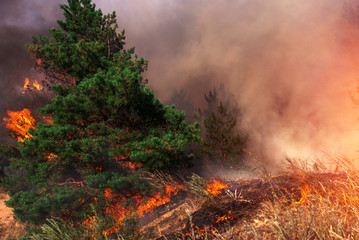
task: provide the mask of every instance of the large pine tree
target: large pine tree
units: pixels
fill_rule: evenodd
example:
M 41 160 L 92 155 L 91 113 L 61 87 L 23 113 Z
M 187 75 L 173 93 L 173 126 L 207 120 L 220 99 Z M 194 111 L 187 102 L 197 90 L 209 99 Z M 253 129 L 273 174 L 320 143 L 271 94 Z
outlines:
M 145 170 L 164 169 L 178 165 L 184 158 L 184 149 L 189 143 L 199 141 L 197 124 L 190 125 L 185 122 L 185 114 L 177 111 L 171 106 L 164 106 L 145 85 L 141 74 L 147 67 L 146 61 L 133 55 L 133 49 L 124 50 L 124 33 L 117 33 L 116 17 L 114 13 L 110 15 L 103 15 L 90 0 L 68 0 L 68 5 L 61 5 L 65 16 L 65 21 L 58 21 L 60 29 L 50 29 L 50 37 L 41 36 L 34 38 L 33 45 L 26 47 L 38 59 L 36 68 L 45 74 L 50 88 L 54 91 L 55 95 L 50 104 L 40 110 L 41 114 L 52 116 L 53 124 L 38 123 L 37 128 L 30 131 L 33 137 L 20 143 L 21 158 L 12 159 L 12 167 L 20 170 L 24 183 L 22 188 L 11 192 L 11 198 L 8 205 L 14 208 L 14 212 L 19 219 L 38 224 L 43 222 L 48 217 L 60 217 L 68 219 L 82 218 L 95 200 L 98 204 L 107 188 L 125 197 L 146 192 L 146 183 L 139 178 L 139 172 Z

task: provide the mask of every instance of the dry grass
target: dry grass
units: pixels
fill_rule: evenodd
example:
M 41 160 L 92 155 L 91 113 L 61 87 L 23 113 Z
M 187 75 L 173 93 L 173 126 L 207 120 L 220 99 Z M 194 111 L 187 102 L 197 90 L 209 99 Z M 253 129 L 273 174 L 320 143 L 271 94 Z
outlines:
M 214 239 L 221 240 L 252 239 L 265 240 L 269 239 L 296 240 L 359 239 L 359 172 L 347 158 L 332 158 L 330 166 L 318 160 L 313 161 L 295 160 L 287 158 L 284 175 L 289 176 L 301 183 L 300 191 L 279 191 L 285 189 L 280 185 L 265 171 L 262 180 L 270 185 L 273 190 L 268 199 L 261 202 L 251 218 L 240 219 L 235 222 L 224 222 L 220 232 L 216 232 L 211 229 L 201 232 L 197 230 L 192 218 L 195 210 L 189 211 L 188 206 L 184 203 L 182 209 L 175 214 L 174 211 L 166 213 L 172 217 L 162 216 L 161 221 L 154 225 L 168 226 L 173 228 L 176 224 L 168 220 L 173 218 L 173 222 L 181 218 L 171 216 L 181 214 L 186 219 L 190 228 L 188 232 L 171 237 L 166 234 L 162 239 Z M 205 201 L 212 204 L 204 193 L 204 181 L 194 174 L 186 186 L 193 195 L 188 195 L 189 199 L 197 199 L 199 203 Z M 228 203 L 247 201 L 239 188 L 237 194 L 234 190 L 211 200 L 222 204 L 221 199 L 227 198 Z M 158 173 L 151 177 L 156 185 L 174 184 L 174 180 L 170 176 Z M 205 204 L 198 206 L 194 209 L 204 208 Z M 161 231 L 169 232 L 163 227 Z
M 236 237 L 227 239 L 284 239 L 289 240 L 294 239 L 298 240 L 331 239 L 359 239 L 359 173 L 348 159 L 340 157 L 341 158 L 331 159 L 331 166 L 326 165 L 321 161 L 317 160 L 311 163 L 304 161 L 295 161 L 291 159 L 287 159 L 287 164 L 288 174 L 295 177 L 304 184 L 301 198 L 296 200 L 291 193 L 283 194 L 282 195 L 274 194 L 272 201 L 265 201 L 255 217 L 249 221 L 237 225 Z
M 9 197 L 4 190 L 0 188 L 0 240 L 5 239 L 9 237 L 15 237 L 23 235 L 26 231 L 25 230 L 26 225 L 19 223 L 18 221 L 14 219 L 12 209 L 7 207 L 6 208 L 5 201 L 10 199 L 9 198 Z
M 301 191 L 301 195 L 298 196 L 289 191 L 277 191 L 284 188 L 275 183 L 268 174 L 268 171 L 263 171 L 264 175 L 262 180 L 271 184 L 273 189 L 272 196 L 269 196 L 268 201 L 263 201 L 251 219 L 244 219 L 226 227 L 227 230 L 220 233 L 206 232 L 200 234 L 196 232 L 179 239 L 214 239 L 221 240 L 248 239 L 269 240 L 273 239 L 292 240 L 296 240 L 359 239 L 359 171 L 356 169 L 351 161 L 343 157 L 328 158 L 324 161 L 317 159 L 313 161 L 286 159 L 285 168 L 288 171 L 281 173 L 294 178 L 302 183 Z M 188 216 L 189 222 L 192 216 Z

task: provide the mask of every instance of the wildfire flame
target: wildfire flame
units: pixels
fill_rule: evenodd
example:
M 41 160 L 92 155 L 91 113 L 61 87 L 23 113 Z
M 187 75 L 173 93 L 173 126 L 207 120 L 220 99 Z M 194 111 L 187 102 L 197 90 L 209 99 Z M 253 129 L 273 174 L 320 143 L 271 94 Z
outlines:
M 44 88 L 42 86 L 38 84 L 37 80 L 34 80 L 33 85 L 37 90 L 41 90 Z
M 308 187 L 307 183 L 301 191 L 301 196 L 300 200 L 295 202 L 295 204 L 297 204 L 301 205 L 306 203 L 306 199 L 308 194 L 310 190 L 309 185 Z
M 44 156 L 50 161 L 52 161 L 58 157 L 56 154 L 52 153 L 45 153 Z
M 24 90 L 23 92 L 24 94 L 26 90 L 39 90 L 39 91 L 43 89 L 43 87 L 36 81 L 38 80 L 34 80 L 31 87 L 29 78 L 25 78 L 24 86 Z
M 178 188 L 171 185 L 166 185 L 166 189 L 164 195 L 159 192 L 146 200 L 139 196 L 134 196 L 134 204 L 132 204 L 132 207 L 124 207 L 123 204 L 124 202 L 122 198 L 114 205 L 106 209 L 107 214 L 116 215 L 116 220 L 120 221 L 124 219 L 126 215 L 130 214 L 134 215 L 135 214 L 141 217 L 143 217 L 145 213 L 147 213 L 151 211 L 155 208 L 164 204 L 170 201 L 170 197 L 178 193 Z M 105 197 L 109 199 L 116 199 L 118 194 L 113 193 L 110 189 L 105 189 Z
M 25 78 L 24 89 L 26 89 L 30 86 L 29 82 L 29 78 Z
M 24 109 L 21 111 L 7 111 L 8 116 L 9 115 L 8 119 L 7 117 L 3 118 L 4 123 L 6 124 L 6 128 L 7 128 L 15 132 L 17 137 L 18 141 L 23 141 L 24 139 L 28 139 L 32 137 L 32 135 L 27 131 L 31 128 L 36 128 L 35 125 L 35 120 L 31 115 L 31 111 L 28 109 Z
M 126 198 L 119 196 L 119 194 L 112 192 L 111 189 L 105 189 L 104 196 L 112 202 L 106 209 L 106 214 L 111 215 L 115 222 L 120 223 L 125 217 L 136 216 L 143 217 L 145 213 L 151 212 L 157 207 L 167 203 L 170 201 L 171 197 L 177 194 L 180 188 L 175 186 L 170 185 L 166 185 L 164 194 L 162 194 L 159 192 L 153 196 L 146 199 L 142 196 L 135 196 L 132 198 L 132 202 L 130 206 L 126 206 L 125 202 Z M 112 228 L 103 231 L 104 236 L 108 236 L 113 233 L 118 229 Z M 83 223 L 93 223 L 92 219 L 88 219 Z
M 228 185 L 219 181 L 215 179 L 211 179 L 210 183 L 207 184 L 207 186 L 206 190 L 209 194 L 213 195 L 217 195 L 221 193 L 222 191 L 222 189 L 228 188 Z

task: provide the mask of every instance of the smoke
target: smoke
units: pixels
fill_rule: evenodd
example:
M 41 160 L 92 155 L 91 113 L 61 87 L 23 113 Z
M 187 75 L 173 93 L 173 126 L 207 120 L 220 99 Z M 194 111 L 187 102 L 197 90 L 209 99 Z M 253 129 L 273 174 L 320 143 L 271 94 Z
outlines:
M 174 94 L 182 89 L 191 98 L 190 102 L 199 107 L 204 104 L 203 95 L 214 87 L 219 87 L 221 83 L 233 93 L 242 111 L 240 128 L 248 133 L 250 141 L 248 149 L 254 156 L 271 161 L 278 161 L 285 155 L 306 157 L 326 153 L 340 153 L 356 158 L 359 145 L 356 141 L 359 135 L 357 118 L 359 114 L 350 96 L 350 92 L 355 92 L 358 75 L 358 56 L 359 24 L 355 14 L 356 10 L 355 2 L 346 2 L 335 0 L 305 0 L 301 1 L 279 0 L 262 1 L 258 0 L 229 0 L 221 1 L 209 0 L 205 1 L 195 0 L 121 0 L 93 0 L 104 13 L 117 11 L 119 27 L 126 29 L 127 47 L 135 46 L 137 55 L 149 60 L 149 71 L 145 74 L 149 81 L 149 86 L 163 102 L 169 102 Z M 1 95 L 1 111 L 19 104 L 19 100 L 10 93 L 21 85 L 25 74 L 32 71 L 29 57 L 23 47 L 25 43 L 30 43 L 31 35 L 46 32 L 49 26 L 53 26 L 61 14 L 57 7 L 58 3 L 63 1 L 50 1 L 40 0 L 34 1 L 7 0 L 2 3 L 0 32 L 6 37 L 0 41 L 2 54 L 0 59 Z
M 213 88 L 223 83 L 236 97 L 242 111 L 241 129 L 248 133 L 250 140 L 249 149 L 255 156 L 272 161 L 279 161 L 284 155 L 306 157 L 323 154 L 343 154 L 356 158 L 359 146 L 357 113 L 349 93 L 355 91 L 358 75 L 358 14 L 355 2 L 346 2 L 334 0 L 302 1 L 276 0 L 267 1 L 253 0 L 199 1 L 157 1 L 137 0 L 111 1 L 97 0 L 98 6 L 107 11 L 117 10 L 120 26 L 127 30 L 128 45 L 135 45 L 138 54 L 150 60 L 148 76 L 152 88 L 162 101 L 169 101 L 174 93 L 182 88 L 190 96 L 193 103 L 198 107 L 204 103 L 203 95 Z
M 34 62 L 29 53 L 25 49 L 26 44 L 30 44 L 33 35 L 43 34 L 47 34 L 49 28 L 55 25 L 57 19 L 61 16 L 61 12 L 58 6 L 62 1 L 58 0 L 54 1 L 34 0 L 1 0 L 0 17 L 0 49 L 0 117 L 2 120 L 8 110 L 19 110 L 25 107 L 31 107 L 35 100 L 28 96 L 22 93 L 25 78 L 28 77 L 32 80 L 36 78 L 40 80 L 41 78 L 33 68 Z M 9 141 L 9 137 L 6 137 L 4 124 L 0 124 L 0 140 L 5 141 Z

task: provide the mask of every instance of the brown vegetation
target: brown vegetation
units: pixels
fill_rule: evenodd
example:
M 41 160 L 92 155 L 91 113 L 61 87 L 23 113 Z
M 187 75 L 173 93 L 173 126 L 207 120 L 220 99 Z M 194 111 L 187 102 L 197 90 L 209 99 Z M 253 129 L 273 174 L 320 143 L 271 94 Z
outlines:
M 286 168 L 290 169 L 277 176 L 262 175 L 260 178 L 240 181 L 206 180 L 194 174 L 189 180 L 177 185 L 178 193 L 172 196 L 170 201 L 147 213 L 135 223 L 133 219 L 126 219 L 122 226 L 116 228 L 120 232 L 102 239 L 154 239 L 158 240 L 201 239 L 217 239 L 221 240 L 242 239 L 359 239 L 359 173 L 350 163 L 348 159 L 340 159 L 333 168 L 328 168 L 318 160 L 313 164 L 287 159 Z M 41 239 L 48 234 L 53 234 L 56 229 L 57 240 L 66 235 L 75 236 L 79 239 L 85 239 L 89 236 L 100 236 L 107 223 L 99 216 L 91 232 L 83 233 L 71 225 L 50 220 L 48 224 L 43 226 L 42 235 L 33 235 L 32 239 Z M 24 232 L 23 228 L 11 217 L 11 210 L 7 209 L 7 220 L 1 216 L 2 238 L 7 234 L 17 235 Z M 175 180 L 169 176 L 159 173 L 152 176 L 154 184 L 175 185 Z M 220 189 L 213 194 L 208 191 L 210 185 L 212 189 L 215 182 Z M 59 234 L 58 229 L 65 231 Z
M 1 189 L 0 190 L 0 239 L 5 239 L 9 236 L 19 236 L 25 233 L 25 226 L 14 219 L 12 209 L 7 207 L 5 204 L 5 200 L 9 200 L 9 196 Z

